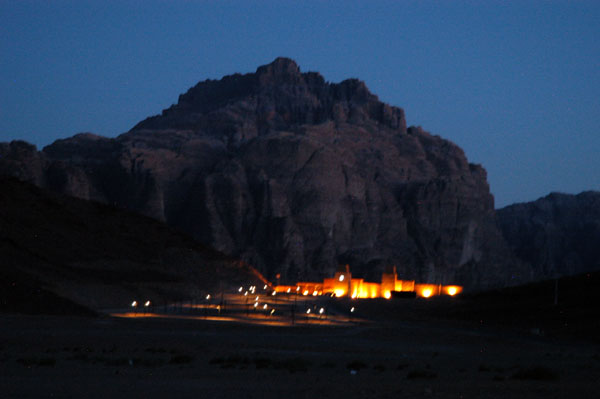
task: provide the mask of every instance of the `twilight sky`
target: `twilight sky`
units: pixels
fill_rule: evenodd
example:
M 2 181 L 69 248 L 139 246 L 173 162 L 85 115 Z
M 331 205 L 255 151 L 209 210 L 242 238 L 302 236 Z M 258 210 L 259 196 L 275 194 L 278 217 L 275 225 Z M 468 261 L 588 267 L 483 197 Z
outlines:
M 319 71 L 328 81 L 337 82 L 354 76 L 364 81 L 381 100 L 405 109 L 408 124 L 420 126 L 460 145 L 471 162 L 484 164 L 498 208 L 514 202 L 533 200 L 552 191 L 575 193 L 588 189 L 600 190 L 600 1 L 360 1 L 116 1 L 0 1 L 0 141 L 23 139 L 42 147 L 58 139 L 85 131 L 113 137 L 130 129 L 135 123 L 177 102 L 177 96 L 201 80 L 238 72 L 248 73 L 282 55 L 295 59 L 303 71 Z

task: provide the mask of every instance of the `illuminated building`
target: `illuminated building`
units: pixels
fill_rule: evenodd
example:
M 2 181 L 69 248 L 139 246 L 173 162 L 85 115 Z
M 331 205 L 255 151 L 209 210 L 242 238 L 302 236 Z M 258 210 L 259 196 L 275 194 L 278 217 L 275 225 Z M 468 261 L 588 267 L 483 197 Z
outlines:
M 360 278 L 353 278 L 348 264 L 344 266 L 340 266 L 332 278 L 325 278 L 322 283 L 316 282 L 299 282 L 294 285 L 281 285 L 275 286 L 275 292 L 286 293 L 294 292 L 304 296 L 331 295 L 338 297 L 348 296 L 352 298 L 382 298 L 391 299 L 396 292 L 410 293 L 414 293 L 413 296 L 428 298 L 433 296 L 444 295 L 453 296 L 461 293 L 463 288 L 456 285 L 426 284 L 421 284 L 417 283 L 413 280 L 399 280 L 397 277 L 396 266 L 389 267 L 382 274 L 381 283 L 367 282 Z

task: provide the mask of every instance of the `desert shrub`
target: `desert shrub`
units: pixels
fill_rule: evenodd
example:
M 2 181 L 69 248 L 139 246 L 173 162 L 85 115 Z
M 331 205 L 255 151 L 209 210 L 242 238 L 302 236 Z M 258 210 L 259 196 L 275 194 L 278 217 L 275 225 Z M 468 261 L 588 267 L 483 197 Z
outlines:
M 373 369 L 379 372 L 382 372 L 386 370 L 385 366 L 381 364 L 376 364 L 378 365 L 373 366 Z
M 121 357 L 119 358 L 113 358 L 105 359 L 105 365 L 110 366 L 124 366 L 129 364 L 129 359 L 125 357 Z
M 412 369 L 407 375 L 407 379 L 432 379 L 437 377 L 436 373 L 432 371 L 424 369 Z
M 158 358 L 137 358 L 135 359 L 134 360 L 134 366 L 143 367 L 158 367 L 164 365 L 166 361 L 164 359 Z M 174 362 L 173 361 L 173 357 L 171 360 L 171 364 L 177 364 L 188 363 L 192 360 L 188 361 L 184 361 L 183 359 L 179 359 Z
M 549 368 L 542 366 L 534 366 L 534 367 L 518 369 L 512 376 L 513 379 L 526 380 L 534 380 L 551 381 L 555 381 L 559 379 L 559 376 L 557 372 Z
M 274 363 L 274 368 L 279 369 L 283 369 L 287 370 L 291 373 L 300 372 L 306 372 L 312 363 L 302 358 L 292 358 L 279 361 Z
M 38 366 L 47 366 L 51 367 L 55 366 L 56 362 L 56 359 L 54 358 L 40 358 L 38 362 Z
M 188 355 L 172 355 L 169 362 L 171 364 L 187 364 L 192 362 L 193 361 L 193 357 Z
M 254 358 L 253 360 L 254 366 L 255 364 L 256 369 L 261 369 L 268 368 L 271 364 L 271 360 L 267 358 L 260 357 L 258 358 Z
M 19 358 L 21 359 L 17 359 L 17 362 L 24 365 L 28 367 L 35 366 L 51 367 L 55 366 L 56 362 L 56 358 Z
M 357 360 L 353 360 L 355 361 L 349 362 L 346 366 L 346 368 L 352 370 L 359 370 L 367 367 L 367 366 L 364 362 Z
M 209 364 L 216 365 L 220 365 L 221 368 L 231 368 L 235 367 L 240 364 L 245 365 L 249 364 L 251 362 L 248 358 L 237 355 L 231 355 L 225 358 L 221 357 L 217 357 L 213 358 L 209 361 Z

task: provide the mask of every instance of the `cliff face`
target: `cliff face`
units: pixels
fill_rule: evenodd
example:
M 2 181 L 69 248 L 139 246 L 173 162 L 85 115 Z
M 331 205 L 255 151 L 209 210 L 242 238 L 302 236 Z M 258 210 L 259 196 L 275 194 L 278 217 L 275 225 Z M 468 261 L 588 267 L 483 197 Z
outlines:
M 533 278 L 540 279 L 575 274 L 593 270 L 600 270 L 600 192 L 589 191 L 576 195 L 554 193 L 533 202 L 511 205 L 498 211 L 498 224 L 507 242 L 519 258 L 533 266 Z
M 358 80 L 352 79 L 336 84 L 327 83 L 319 73 L 302 73 L 292 60 L 280 58 L 250 74 L 226 76 L 222 80 L 201 82 L 180 97 L 177 104 L 137 124 L 132 130 L 112 140 L 85 133 L 56 142 L 39 152 L 15 142 L 0 146 L 0 170 L 49 188 L 82 198 L 96 200 L 135 210 L 192 233 L 195 237 L 221 251 L 249 262 L 271 279 L 280 272 L 282 282 L 331 276 L 339 263 L 350 263 L 355 274 L 377 281 L 385 265 L 396 264 L 402 277 L 434 282 L 457 281 L 478 289 L 519 281 L 521 270 L 510 258 L 510 254 L 496 226 L 494 208 L 485 173 L 479 165 L 469 164 L 461 148 L 418 127 L 407 128 L 403 110 L 382 103 Z

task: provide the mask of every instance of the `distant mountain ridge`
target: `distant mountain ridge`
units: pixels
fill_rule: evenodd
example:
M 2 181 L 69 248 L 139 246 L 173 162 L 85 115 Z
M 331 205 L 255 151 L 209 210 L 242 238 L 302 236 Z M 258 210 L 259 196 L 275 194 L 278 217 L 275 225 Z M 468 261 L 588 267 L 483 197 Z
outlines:
M 459 146 L 416 127 L 407 127 L 403 110 L 380 102 L 359 79 L 350 79 L 334 85 L 315 72 L 302 73 L 294 61 L 281 57 L 253 73 L 228 75 L 221 80 L 202 81 L 179 97 L 178 103 L 136 125 L 132 130 L 113 139 L 83 133 L 51 144 L 40 151 L 24 142 L 0 143 L 0 171 L 61 193 L 123 207 L 155 218 L 186 231 L 207 245 L 254 265 L 270 279 L 280 273 L 282 281 L 317 279 L 333 274 L 339 263 L 349 263 L 356 275 L 377 281 L 385 266 L 396 264 L 401 277 L 428 282 L 455 282 L 476 289 L 512 284 L 529 278 L 531 270 L 514 258 L 496 225 L 494 203 L 482 166 L 469 163 Z
M 499 227 L 512 250 L 522 260 L 532 265 L 535 279 L 553 278 L 566 275 L 573 275 L 587 271 L 600 270 L 600 191 L 587 191 L 576 195 L 552 193 L 535 201 L 510 205 L 497 211 Z

